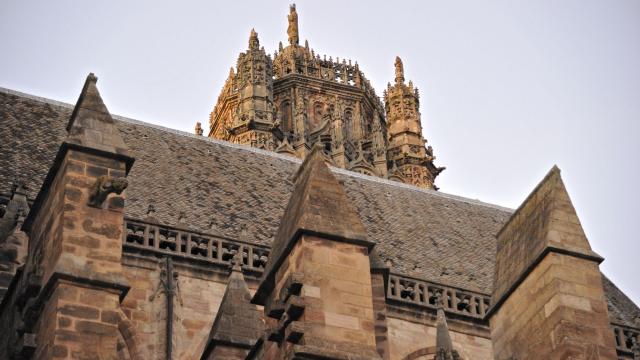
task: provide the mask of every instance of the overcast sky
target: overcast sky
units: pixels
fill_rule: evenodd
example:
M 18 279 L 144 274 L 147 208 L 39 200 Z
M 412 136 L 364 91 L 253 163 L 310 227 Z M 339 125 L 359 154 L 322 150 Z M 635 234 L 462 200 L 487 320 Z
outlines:
M 436 180 L 442 191 L 514 208 L 518 206 L 554 163 L 558 165 L 593 249 L 606 259 L 600 268 L 636 302 L 640 304 L 639 256 L 640 252 L 640 160 L 640 1 L 635 0 L 437 1 L 324 1 L 298 1 L 300 35 L 317 53 L 356 60 L 379 93 L 394 76 L 394 56 L 403 57 L 406 78 L 420 88 L 423 133 L 435 150 L 437 165 L 448 167 Z M 272 54 L 281 40 L 286 44 L 288 1 L 230 1 L 218 4 L 211 1 L 1 1 L 0 11 L 0 86 L 74 104 L 88 72 L 97 74 L 99 89 L 112 113 L 191 132 L 196 121 L 206 123 L 231 65 L 235 65 L 238 53 L 246 49 L 250 30 L 254 26 L 265 49 Z

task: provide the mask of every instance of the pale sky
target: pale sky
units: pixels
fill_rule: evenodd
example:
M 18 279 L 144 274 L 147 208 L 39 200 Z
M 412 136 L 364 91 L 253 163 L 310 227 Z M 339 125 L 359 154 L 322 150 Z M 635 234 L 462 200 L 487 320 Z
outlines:
M 393 80 L 395 55 L 403 57 L 406 78 L 420 88 L 424 135 L 435 150 L 437 165 L 448 167 L 436 180 L 441 191 L 514 208 L 518 206 L 554 164 L 558 165 L 593 249 L 606 259 L 600 267 L 636 304 L 640 304 L 639 256 L 640 252 L 640 160 L 640 23 L 640 0 L 434 1 L 297 1 L 301 41 L 307 40 L 316 53 L 356 60 L 381 97 L 386 82 Z M 87 74 L 93 71 L 99 78 L 98 86 L 111 113 L 191 132 L 196 121 L 206 122 L 230 68 L 235 65 L 238 53 L 246 49 L 250 30 L 254 26 L 265 49 L 272 54 L 281 40 L 286 44 L 288 1 L 99 1 L 57 1 L 4 0 L 0 1 L 0 86 L 74 104 Z

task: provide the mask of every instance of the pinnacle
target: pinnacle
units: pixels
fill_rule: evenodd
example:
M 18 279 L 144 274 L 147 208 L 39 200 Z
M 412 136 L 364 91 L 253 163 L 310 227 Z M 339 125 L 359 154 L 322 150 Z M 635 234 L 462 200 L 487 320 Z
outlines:
M 103 101 L 96 85 L 97 77 L 91 72 L 87 77 L 81 93 L 73 111 L 67 127 L 68 135 L 65 141 L 68 144 L 73 144 L 88 149 L 96 150 L 102 152 L 116 154 L 127 159 L 127 168 L 129 168 L 133 162 L 133 158 L 129 157 L 128 149 L 120 135 L 113 119 Z
M 252 28 L 250 33 L 249 44 L 249 49 L 257 49 L 259 48 L 259 44 L 258 33 L 254 30 L 256 29 Z
M 318 237 L 337 241 L 361 244 L 371 248 L 374 244 L 368 240 L 364 226 L 355 208 L 346 195 L 345 190 L 332 173 L 327 165 L 322 144 L 316 143 L 293 178 L 295 185 L 287 207 L 281 219 L 280 226 L 273 242 L 271 254 L 265 269 L 263 280 L 254 298 L 254 303 L 262 303 L 273 285 L 275 273 L 301 235 L 305 233 Z
M 210 333 L 207 346 L 203 354 L 202 358 L 207 358 L 218 343 L 246 348 L 252 346 L 257 340 L 263 329 L 261 317 L 261 312 L 258 307 L 250 303 L 251 298 L 251 294 L 244 278 L 240 265 L 241 253 L 237 253 L 232 262 L 232 270 L 228 280 L 228 283 Z
M 498 241 L 498 250 L 495 274 L 494 298 L 497 303 L 521 273 L 547 251 L 559 251 L 601 263 L 602 258 L 591 249 L 589 242 L 581 225 L 561 176 L 561 170 L 554 165 L 542 180 L 514 213 L 497 235 Z M 507 264 L 520 264 L 515 269 Z

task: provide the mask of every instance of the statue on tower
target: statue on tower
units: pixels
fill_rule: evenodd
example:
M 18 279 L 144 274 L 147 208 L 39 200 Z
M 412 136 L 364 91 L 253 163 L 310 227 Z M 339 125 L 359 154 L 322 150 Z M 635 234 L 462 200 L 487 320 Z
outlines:
M 298 16 L 296 10 L 295 4 L 290 5 L 290 6 L 290 13 L 288 16 L 288 27 L 287 31 L 289 43 L 292 45 L 299 45 L 298 24 Z
M 252 28 L 250 35 L 249 44 L 249 49 L 254 50 L 260 49 L 259 48 L 259 42 L 258 35 L 254 29 Z
M 396 83 L 403 83 L 405 79 L 404 78 L 404 74 L 403 65 L 402 61 L 399 56 L 396 56 L 395 63 L 395 79 Z

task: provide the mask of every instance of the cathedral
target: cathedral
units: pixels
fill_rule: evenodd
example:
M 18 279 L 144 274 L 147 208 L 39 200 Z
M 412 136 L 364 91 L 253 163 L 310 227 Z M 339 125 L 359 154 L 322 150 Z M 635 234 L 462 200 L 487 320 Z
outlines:
M 434 182 L 441 170 L 422 132 L 418 89 L 405 79 L 402 59 L 395 58 L 395 77 L 379 99 L 357 63 L 318 55 L 306 42 L 300 46 L 297 9 L 292 4 L 288 16 L 288 46 L 279 45 L 273 57 L 260 45 L 257 32 L 251 31 L 247 50 L 240 54 L 211 113 L 207 133 L 200 122 L 191 134 L 112 114 L 100 96 L 95 75 L 89 74 L 74 105 L 0 87 L 0 359 L 136 359 L 307 360 L 640 359 L 640 309 L 599 270 L 603 258 L 592 250 L 557 167 L 552 167 L 516 210 L 440 192 Z

